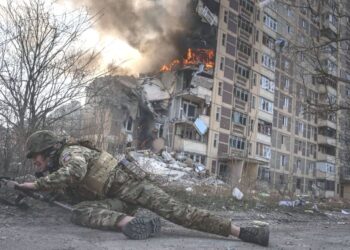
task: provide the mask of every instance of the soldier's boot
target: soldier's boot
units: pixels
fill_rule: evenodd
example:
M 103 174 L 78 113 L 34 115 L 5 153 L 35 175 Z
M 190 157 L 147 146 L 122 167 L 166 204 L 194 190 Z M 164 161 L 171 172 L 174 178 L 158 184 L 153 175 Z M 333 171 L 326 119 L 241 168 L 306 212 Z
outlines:
M 137 217 L 133 219 L 127 224 L 122 228 L 122 231 L 128 238 L 138 240 L 142 240 L 156 235 L 160 232 L 161 228 L 161 224 L 160 219 L 159 217 L 150 218 L 144 217 Z
M 268 246 L 269 240 L 269 227 L 267 226 L 263 226 L 265 227 L 241 227 L 239 237 L 242 241 L 249 242 L 257 244 L 264 246 Z

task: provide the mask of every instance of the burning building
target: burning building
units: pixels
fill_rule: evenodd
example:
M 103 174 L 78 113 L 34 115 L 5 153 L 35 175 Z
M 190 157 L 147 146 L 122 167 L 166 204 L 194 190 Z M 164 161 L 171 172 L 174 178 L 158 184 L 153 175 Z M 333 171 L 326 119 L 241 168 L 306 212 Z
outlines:
M 139 132 L 137 147 L 151 147 L 151 140 L 162 139 L 161 147 L 186 155 L 196 162 L 202 162 L 210 174 L 220 177 L 230 184 L 244 188 L 254 187 L 258 180 L 269 183 L 273 187 L 280 190 L 287 190 L 299 193 L 312 192 L 315 185 L 319 190 L 320 196 L 336 196 L 339 179 L 335 156 L 338 149 L 333 140 L 323 138 L 336 135 L 337 121 L 333 114 L 318 120 L 314 116 L 303 116 L 301 100 L 305 93 L 316 99 L 320 90 L 310 79 L 305 90 L 298 76 L 300 68 L 281 47 L 281 40 L 291 44 L 298 34 L 304 34 L 306 29 L 294 25 L 305 14 L 293 15 L 281 5 L 259 7 L 258 1 L 246 0 L 195 0 L 190 2 L 192 13 L 191 21 L 183 32 L 172 41 L 177 53 L 159 64 L 152 74 L 144 75 L 137 80 L 138 110 L 135 119 L 139 120 L 143 133 Z M 309 19 L 313 31 L 320 28 Z M 277 22 L 283 27 L 289 27 L 277 32 Z M 286 30 L 296 30 L 295 34 L 285 34 Z M 317 137 L 317 130 L 322 136 Z M 301 10 L 294 9 L 298 14 Z M 337 88 L 335 83 L 331 88 Z M 281 16 L 278 12 L 286 14 Z

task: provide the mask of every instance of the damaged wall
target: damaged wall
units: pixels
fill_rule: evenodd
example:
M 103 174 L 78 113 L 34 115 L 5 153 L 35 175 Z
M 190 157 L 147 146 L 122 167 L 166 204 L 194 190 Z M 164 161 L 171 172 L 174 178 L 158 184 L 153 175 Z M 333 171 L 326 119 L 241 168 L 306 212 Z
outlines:
M 137 82 L 135 78 L 123 76 L 110 76 L 96 79 L 87 89 L 87 106 L 84 118 L 84 125 L 83 125 L 85 137 L 94 140 L 101 148 L 112 151 L 119 147 L 125 146 L 127 142 L 135 141 L 136 134 L 135 130 L 138 126 L 139 110 L 139 93 L 137 89 Z

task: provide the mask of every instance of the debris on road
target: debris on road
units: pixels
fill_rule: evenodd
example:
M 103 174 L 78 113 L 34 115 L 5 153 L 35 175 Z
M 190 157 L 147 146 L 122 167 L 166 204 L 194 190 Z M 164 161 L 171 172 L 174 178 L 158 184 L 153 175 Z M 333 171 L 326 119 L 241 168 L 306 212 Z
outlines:
M 305 200 L 304 200 L 300 198 L 299 198 L 296 200 L 292 201 L 288 200 L 284 200 L 279 202 L 279 206 L 292 207 L 300 206 L 304 206 L 306 204 Z
M 236 187 L 237 188 L 234 188 L 232 192 L 232 196 L 238 200 L 242 200 L 243 196 L 244 196 L 242 192 Z
M 151 179 L 164 186 L 173 185 L 180 185 L 184 187 L 186 191 L 190 192 L 194 191 L 188 187 L 199 186 L 217 186 L 230 187 L 226 183 L 212 176 L 206 176 L 206 167 L 201 163 L 192 161 L 191 159 L 180 153 L 169 153 L 164 150 L 160 155 L 154 153 L 150 151 L 132 151 L 127 154 L 135 161 L 136 161 L 140 168 L 149 175 Z M 175 158 L 172 156 L 175 155 Z
M 342 214 L 349 215 L 350 213 L 350 212 L 345 210 L 346 209 L 342 209 L 341 212 Z

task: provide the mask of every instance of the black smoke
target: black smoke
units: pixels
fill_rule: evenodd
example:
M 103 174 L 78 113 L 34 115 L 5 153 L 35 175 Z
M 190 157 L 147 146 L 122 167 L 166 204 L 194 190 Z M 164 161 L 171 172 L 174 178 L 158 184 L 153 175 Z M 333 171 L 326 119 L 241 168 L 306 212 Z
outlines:
M 96 24 L 99 31 L 106 34 L 113 35 L 126 41 L 133 47 L 137 49 L 143 54 L 144 60 L 137 65 L 139 73 L 144 73 L 157 70 L 160 66 L 185 53 L 188 47 L 207 48 L 215 48 L 215 43 L 211 41 L 213 36 L 216 34 L 216 29 L 202 22 L 195 10 L 198 0 L 97 0 L 82 0 L 73 2 L 83 4 L 94 13 L 102 13 Z M 205 0 L 211 9 L 217 8 L 218 5 L 215 0 Z

